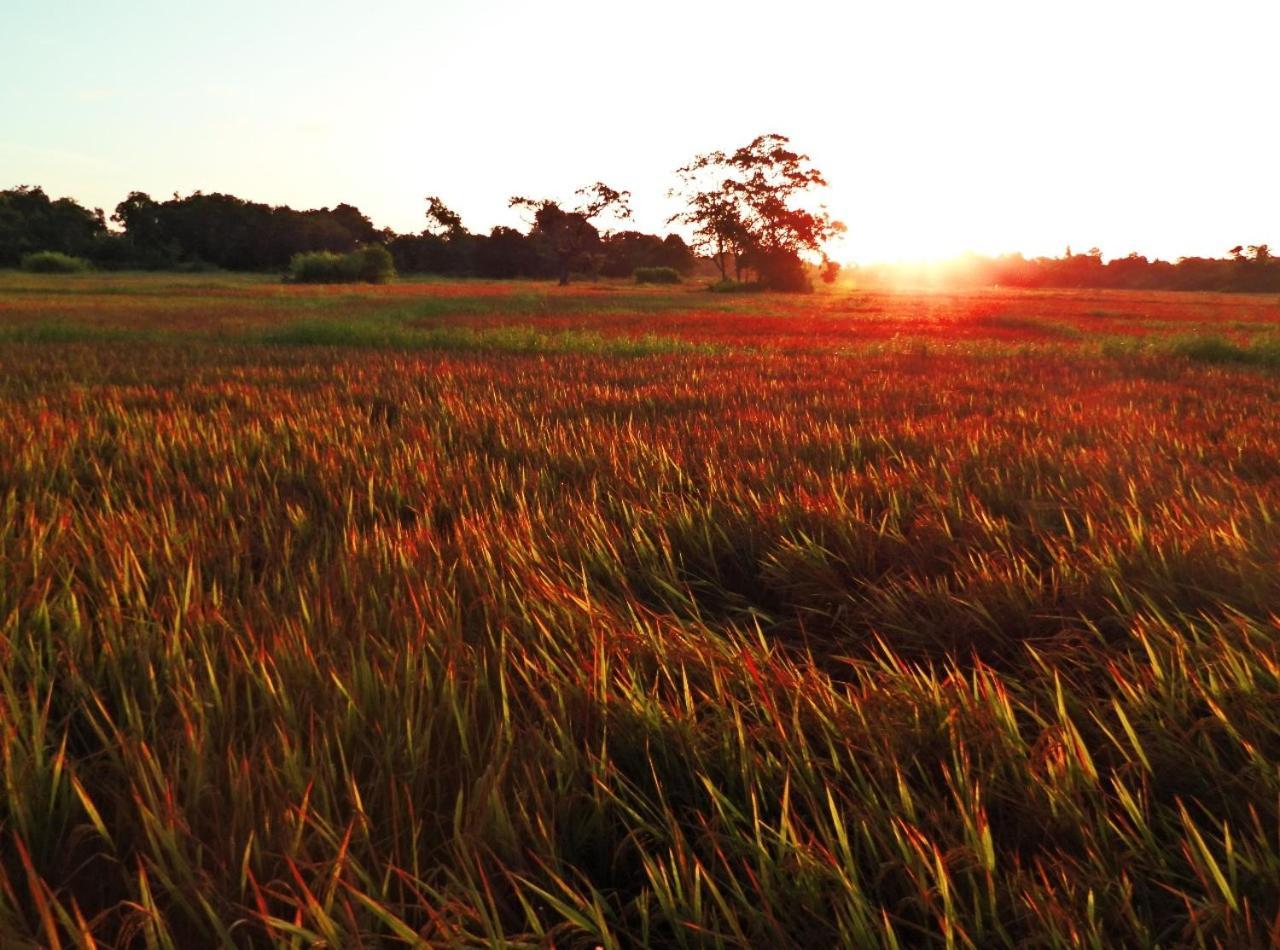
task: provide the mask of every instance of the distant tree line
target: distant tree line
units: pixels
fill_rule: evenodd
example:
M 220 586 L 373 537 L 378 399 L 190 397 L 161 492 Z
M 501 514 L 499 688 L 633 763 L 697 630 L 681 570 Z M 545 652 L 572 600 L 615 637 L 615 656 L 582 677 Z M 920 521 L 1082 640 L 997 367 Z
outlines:
M 1095 247 L 1084 253 L 1073 253 L 1069 247 L 1063 257 L 1025 258 L 1021 253 L 994 257 L 969 255 L 939 264 L 907 265 L 880 265 L 857 268 L 856 280 L 867 284 L 971 286 L 998 286 L 1020 288 L 1160 289 L 1165 290 L 1234 292 L 1280 292 L 1280 259 L 1273 255 L 1267 244 L 1233 247 L 1224 258 L 1186 257 L 1173 262 L 1148 258 L 1136 253 L 1104 262 L 1101 250 Z
M 677 233 L 661 237 L 632 230 L 602 234 L 595 221 L 607 214 L 619 221 L 629 218 L 628 194 L 598 183 L 576 192 L 576 202 L 566 208 L 553 199 L 511 198 L 510 205 L 526 212 L 530 217 L 528 233 L 506 226 L 496 226 L 487 234 L 473 234 L 464 226 L 460 217 L 435 196 L 427 197 L 427 226 L 421 233 L 389 235 L 388 246 L 400 272 L 495 278 L 555 278 L 566 284 L 572 272 L 594 277 L 630 277 L 637 269 L 663 267 L 688 275 L 697 264 L 695 253 Z
M 676 172 L 678 184 L 670 192 L 684 207 L 669 220 L 691 235 L 692 247 L 678 233 L 662 236 L 617 228 L 630 218 L 630 194 L 599 182 L 577 190 L 570 200 L 513 196 L 508 204 L 524 213 L 528 230 L 499 226 L 486 233 L 472 233 L 440 197 L 428 196 L 424 230 L 406 235 L 378 228 L 357 208 L 348 204 L 306 211 L 243 200 L 232 195 L 195 193 L 159 201 L 134 191 L 107 217 L 68 198 L 50 199 L 41 188 L 23 186 L 0 192 L 0 267 L 17 265 L 34 252 L 68 255 L 104 269 L 217 269 L 283 272 L 299 254 L 349 255 L 377 244 L 387 248 L 397 272 L 497 278 L 554 278 L 566 284 L 572 275 L 622 277 L 671 271 L 685 276 L 699 266 L 721 277 L 720 290 L 751 286 L 782 290 L 806 289 L 815 274 L 830 283 L 840 268 L 824 254 L 826 243 L 846 229 L 811 198 L 827 181 L 806 155 L 793 150 L 787 137 L 768 133 L 733 151 L 701 154 Z M 1280 262 L 1265 244 L 1233 247 L 1224 258 L 1183 258 L 1171 263 L 1134 254 L 1104 263 L 1100 249 L 1048 258 L 966 256 L 950 263 L 918 266 L 880 265 L 857 269 L 860 282 L 920 285 L 1155 289 L 1266 292 L 1280 291 Z M 45 257 L 50 266 L 66 263 Z
M 734 151 L 702 154 L 677 172 L 680 185 L 670 193 L 685 200 L 685 209 L 671 218 L 694 235 L 692 249 L 678 233 L 660 236 L 633 230 L 612 230 L 630 218 L 630 194 L 600 182 L 579 189 L 570 200 L 513 196 L 508 205 L 525 213 L 528 231 L 499 225 L 486 234 L 473 232 L 436 196 L 427 197 L 426 226 L 420 233 L 403 234 L 377 229 L 359 209 L 349 204 L 306 211 L 243 200 L 232 195 L 196 193 L 160 201 L 136 190 L 117 206 L 109 221 L 101 209 L 90 211 L 69 198 L 51 200 L 40 187 L 23 186 L 0 192 L 0 266 L 19 264 L 33 253 L 69 255 L 105 269 L 216 268 L 253 271 L 284 270 L 293 261 L 317 271 L 345 272 L 340 260 L 357 261 L 351 254 L 374 244 L 386 247 L 398 272 L 498 278 L 555 278 L 565 285 L 573 274 L 624 278 L 640 271 L 651 280 L 690 273 L 702 258 L 713 263 L 728 289 L 749 285 L 786 290 L 805 289 L 819 255 L 821 277 L 831 281 L 839 268 L 821 252 L 825 242 L 845 229 L 821 208 L 806 203 L 808 193 L 827 184 L 807 156 L 792 150 L 786 137 L 770 133 Z M 45 259 L 51 265 L 68 266 L 54 257 Z
M 570 271 L 598 276 L 629 277 L 638 268 L 665 267 L 687 275 L 697 262 L 694 253 L 679 235 L 658 236 L 630 230 L 602 235 L 591 220 L 626 197 L 600 184 L 582 192 L 591 196 L 584 206 L 562 210 L 555 201 L 520 199 L 534 216 L 527 234 L 511 227 L 495 227 L 487 234 L 474 234 L 436 197 L 427 198 L 427 227 L 418 234 L 401 234 L 375 227 L 367 216 L 350 204 L 302 212 L 286 206 L 271 206 L 224 194 L 195 194 L 158 201 L 141 192 L 130 193 L 111 214 L 112 230 L 102 209 L 88 210 L 70 198 L 50 199 L 41 188 L 23 186 L 0 192 L 0 266 L 16 266 L 29 253 L 53 251 L 87 260 L 102 269 L 197 269 L 205 267 L 249 271 L 283 271 L 295 255 L 306 252 L 348 254 L 367 245 L 382 244 L 390 251 L 398 272 L 501 278 L 567 278 Z

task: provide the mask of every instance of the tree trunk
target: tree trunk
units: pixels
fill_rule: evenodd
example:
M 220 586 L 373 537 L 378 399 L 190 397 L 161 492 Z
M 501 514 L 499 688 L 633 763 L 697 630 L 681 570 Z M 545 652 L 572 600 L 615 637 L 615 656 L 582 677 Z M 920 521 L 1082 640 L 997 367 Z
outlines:
M 559 282 L 559 286 L 569 286 L 570 262 L 568 258 L 561 259 Z

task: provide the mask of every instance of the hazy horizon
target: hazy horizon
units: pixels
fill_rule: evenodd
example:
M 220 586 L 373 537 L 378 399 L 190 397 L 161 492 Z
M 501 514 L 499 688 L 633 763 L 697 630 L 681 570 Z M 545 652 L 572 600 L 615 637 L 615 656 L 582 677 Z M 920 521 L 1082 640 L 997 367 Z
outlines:
M 433 5 L 430 10 L 397 0 L 353 16 L 350 6 L 234 3 L 179 11 L 148 1 L 123 12 L 20 0 L 10 17 L 12 52 L 0 67 L 6 124 L 0 135 L 0 188 L 29 183 L 108 211 L 135 188 L 159 197 L 200 190 L 302 208 L 354 203 L 378 224 L 404 233 L 422 230 L 425 194 L 439 194 L 475 232 L 522 221 L 505 203 L 511 194 L 560 196 L 597 179 L 632 192 L 636 229 L 664 231 L 674 169 L 702 150 L 736 147 L 763 131 L 784 133 L 828 175 L 828 207 L 850 230 L 832 256 L 866 263 L 1020 251 L 1030 257 L 1099 246 L 1109 258 L 1137 251 L 1152 257 L 1221 256 L 1234 244 L 1280 243 L 1280 193 L 1261 166 L 1275 151 L 1269 119 L 1279 74 L 1268 50 L 1280 13 L 1264 2 L 1229 3 L 1208 14 L 1191 4 L 1056 5 L 1037 8 L 988 1 L 962 11 L 949 6 L 791 5 L 784 20 L 769 5 L 649 5 L 633 13 L 575 2 L 533 7 L 507 2 Z

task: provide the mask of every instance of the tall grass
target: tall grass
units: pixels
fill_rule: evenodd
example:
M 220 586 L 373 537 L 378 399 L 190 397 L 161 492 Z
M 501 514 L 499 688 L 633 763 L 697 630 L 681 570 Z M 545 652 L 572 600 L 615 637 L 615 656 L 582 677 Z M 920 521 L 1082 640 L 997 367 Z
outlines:
M 1218 336 L 1199 335 L 1175 339 L 1169 347 L 1171 353 L 1201 362 L 1218 363 L 1233 363 L 1260 366 L 1271 368 L 1280 368 L 1280 338 L 1269 336 L 1255 339 L 1244 345 L 1232 342 Z
M 616 356 L 641 356 L 665 353 L 696 352 L 706 353 L 715 352 L 712 346 L 649 334 L 636 337 L 606 336 L 598 332 L 585 330 L 542 331 L 533 326 L 516 324 L 482 329 L 454 326 L 419 327 L 392 321 L 349 321 L 323 319 L 293 322 L 267 331 L 259 338 L 266 343 L 300 346 L 385 347 L 411 350 L 492 351 L 515 353 L 591 353 Z
M 1280 937 L 1280 663 L 1275 626 L 1280 548 L 1280 378 L 1228 364 L 1158 356 L 1160 373 L 1066 347 L 991 354 L 900 345 L 858 353 L 670 345 L 628 353 L 613 335 L 524 328 L 415 328 L 401 322 L 327 320 L 212 345 L 186 339 L 5 340 L 0 362 L 0 946 L 95 946 L 1266 946 Z M 436 344 L 385 347 L 387 331 Z

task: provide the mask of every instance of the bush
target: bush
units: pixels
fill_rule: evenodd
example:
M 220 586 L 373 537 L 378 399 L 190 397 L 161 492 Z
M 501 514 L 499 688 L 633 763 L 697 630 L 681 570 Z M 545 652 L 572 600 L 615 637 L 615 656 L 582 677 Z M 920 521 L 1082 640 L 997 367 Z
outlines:
M 63 274 L 84 272 L 90 269 L 90 263 L 85 259 L 53 251 L 42 251 L 25 254 L 21 259 L 21 268 L 25 271 L 35 273 L 46 273 Z
M 345 254 L 322 251 L 295 254 L 290 263 L 289 280 L 302 283 L 352 283 L 356 282 L 383 283 L 395 277 L 395 267 L 390 253 L 383 245 L 370 245 Z
M 737 293 L 756 292 L 762 289 L 758 284 L 738 281 L 731 278 L 724 278 L 708 285 L 708 290 L 714 293 Z
M 392 255 L 384 245 L 369 245 L 352 252 L 348 257 L 356 257 L 358 279 L 370 283 L 385 283 L 395 278 L 396 272 Z
M 640 284 L 679 284 L 682 278 L 676 269 L 669 267 L 639 267 L 634 270 L 635 281 Z
M 786 292 L 807 292 L 813 289 L 803 260 L 791 251 L 775 251 L 777 252 L 756 255 L 751 263 L 757 272 L 760 285 L 770 290 Z
M 290 261 L 289 278 L 296 282 L 307 283 L 342 283 L 353 282 L 359 279 L 355 260 L 349 255 L 341 255 L 326 251 L 296 253 Z
M 171 268 L 174 272 L 189 274 L 195 274 L 216 273 L 221 272 L 222 268 L 217 265 L 198 258 L 185 261 L 174 264 Z

